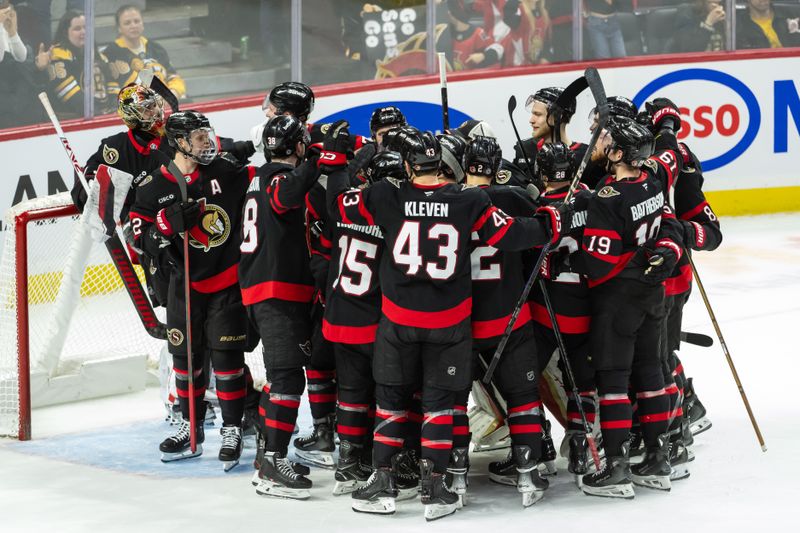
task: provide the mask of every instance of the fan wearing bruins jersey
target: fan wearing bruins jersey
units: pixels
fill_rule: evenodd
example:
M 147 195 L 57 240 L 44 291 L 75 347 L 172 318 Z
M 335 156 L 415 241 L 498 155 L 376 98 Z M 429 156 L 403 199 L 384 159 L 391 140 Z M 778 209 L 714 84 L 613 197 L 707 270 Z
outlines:
M 305 383 L 303 368 L 309 361 L 311 353 L 311 307 L 316 289 L 310 270 L 308 250 L 306 244 L 304 211 L 306 195 L 320 177 L 316 154 L 303 161 L 308 144 L 308 135 L 303 123 L 293 116 L 281 115 L 271 118 L 263 132 L 264 152 L 268 162 L 260 168 L 249 189 L 243 211 L 241 258 L 239 265 L 241 292 L 250 320 L 257 328 L 262 339 L 264 361 L 270 388 L 262 394 L 261 409 L 264 415 L 265 450 L 257 459 L 259 468 L 256 492 L 261 495 L 304 499 L 310 496 L 311 480 L 296 471 L 286 457 Z
M 587 281 L 573 264 L 577 259 L 586 219 L 586 209 L 591 192 L 582 183 L 573 196 L 574 213 L 571 228 L 562 232 L 562 238 L 544 260 L 540 274 L 556 317 L 559 332 L 563 339 L 587 422 L 593 425 L 595 417 L 595 399 L 594 373 L 590 363 L 589 337 L 591 314 Z M 563 200 L 567 193 L 577 165 L 574 153 L 565 143 L 545 143 L 536 155 L 537 178 L 545 184 L 545 191 L 538 200 L 546 205 Z M 576 400 L 572 394 L 566 394 L 566 434 L 569 444 L 569 456 L 568 469 L 572 474 L 583 475 L 588 471 L 587 456 L 588 449 L 585 432 Z M 533 286 L 530 304 L 539 355 L 539 367 L 542 372 L 557 349 L 557 342 L 540 284 Z
M 660 363 L 659 346 L 664 294 L 663 281 L 669 275 L 681 254 L 679 227 L 666 201 L 666 191 L 661 179 L 643 164 L 653 155 L 655 141 L 648 129 L 628 118 L 611 118 L 596 147 L 612 173 L 589 200 L 581 249 L 583 268 L 588 279 L 592 309 L 591 328 L 591 354 L 599 396 L 601 425 L 607 465 L 598 473 L 583 475 L 582 488 L 586 494 L 611 497 L 632 498 L 634 494 L 631 482 L 647 487 L 665 490 L 670 487 L 667 431 L 669 405 Z M 628 442 L 632 413 L 628 392 L 630 383 L 636 396 L 645 449 L 644 460 L 631 468 L 628 461 Z
M 401 152 L 411 181 L 386 179 L 365 189 L 348 189 L 347 176 L 340 173 L 330 174 L 328 186 L 329 208 L 339 213 L 343 223 L 380 227 L 386 241 L 386 248 L 381 263 L 382 316 L 378 326 L 373 363 L 377 403 L 373 458 L 376 470 L 367 485 L 353 493 L 353 509 L 361 512 L 392 513 L 397 490 L 391 462 L 403 445 L 408 402 L 415 388 L 421 383 L 424 418 L 422 429 L 421 473 L 422 499 L 427 520 L 454 513 L 459 499 L 446 485 L 444 478 L 452 445 L 452 410 L 455 392 L 466 388 L 470 382 L 471 335 L 470 318 L 472 307 L 469 255 L 470 234 L 475 230 L 483 242 L 501 249 L 522 250 L 557 237 L 560 227 L 559 211 L 550 209 L 547 217 L 513 219 L 492 205 L 488 195 L 479 188 L 440 182 L 438 174 L 442 151 L 432 133 L 409 130 L 402 140 Z M 344 151 L 349 142 L 346 124 L 336 124 L 337 151 L 324 150 L 321 157 L 328 166 L 345 165 Z
M 219 459 L 227 464 L 238 462 L 242 447 L 241 427 L 246 395 L 246 380 L 244 370 L 244 350 L 247 345 L 247 319 L 239 290 L 237 273 L 239 256 L 241 207 L 250 181 L 255 174 L 255 168 L 242 166 L 231 156 L 217 153 L 214 132 L 205 116 L 195 111 L 173 113 L 166 122 L 166 137 L 176 151 L 173 165 L 182 175 L 176 176 L 165 165 L 152 173 L 152 180 L 139 184 L 130 216 L 136 245 L 156 259 L 161 269 L 170 271 L 167 311 L 168 342 L 176 377 L 176 383 L 183 420 L 176 434 L 161 442 L 162 461 L 170 461 L 202 454 L 201 445 L 193 455 L 190 449 L 189 402 L 194 401 L 198 424 L 195 429 L 198 444 L 204 441 L 203 423 L 206 405 L 203 399 L 207 381 L 203 356 L 208 353 L 213 365 L 223 422 Z M 188 379 L 186 304 L 184 289 L 182 241 L 189 238 L 190 296 L 193 346 L 194 398 L 189 398 Z M 177 179 L 186 180 L 189 198 L 182 202 Z
M 490 480 L 515 486 L 523 496 L 523 505 L 527 507 L 539 501 L 548 485 L 540 476 L 537 468 L 541 450 L 541 402 L 539 398 L 539 378 L 535 340 L 528 306 L 523 306 L 494 374 L 493 381 L 506 403 L 512 447 L 507 459 L 489 464 Z M 473 231 L 471 252 L 473 367 L 473 379 L 479 380 L 498 346 L 525 284 L 521 254 L 516 251 L 502 251 L 481 241 Z M 464 155 L 464 168 L 467 184 L 478 187 L 486 193 L 494 206 L 511 216 L 532 216 L 538 208 L 523 188 L 494 184 L 503 156 L 495 138 L 476 136 L 469 142 Z M 465 494 L 470 434 L 466 407 L 470 388 L 457 395 L 453 415 L 454 423 L 453 446 L 448 473 L 452 480 L 449 486 L 460 494 Z

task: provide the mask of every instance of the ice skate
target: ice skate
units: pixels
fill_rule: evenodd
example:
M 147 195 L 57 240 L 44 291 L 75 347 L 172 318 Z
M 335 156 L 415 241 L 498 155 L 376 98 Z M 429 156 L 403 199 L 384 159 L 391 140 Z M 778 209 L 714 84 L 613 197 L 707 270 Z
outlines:
M 256 442 L 257 452 L 253 464 L 255 471 L 251 479 L 252 486 L 256 486 L 260 483 L 261 479 L 259 476 L 260 467 L 265 453 L 266 441 L 259 431 L 256 435 Z M 310 468 L 304 465 L 291 461 L 287 459 L 287 461 L 295 472 L 303 476 L 308 476 L 310 473 Z
M 421 499 L 424 506 L 424 514 L 426 521 L 433 521 L 455 513 L 459 506 L 460 499 L 458 495 L 450 490 L 445 483 L 444 474 L 433 471 L 433 463 L 427 459 L 421 459 L 420 465 Z
M 529 507 L 542 499 L 544 495 L 544 491 L 549 487 L 549 482 L 541 478 L 536 462 L 532 457 L 532 452 L 530 446 L 519 445 L 512 447 L 512 454 L 516 472 L 516 484 L 518 492 L 522 494 L 522 501 L 523 507 Z
M 398 493 L 393 472 L 391 468 L 382 467 L 375 470 L 371 475 L 365 485 L 355 490 L 352 494 L 352 509 L 357 512 L 376 514 L 394 514 L 396 509 L 395 501 Z
M 262 496 L 269 496 L 292 499 L 306 499 L 310 497 L 311 480 L 295 472 L 290 463 L 278 452 L 265 451 L 258 474 L 260 481 L 256 488 L 256 493 Z
M 669 491 L 671 487 L 670 477 L 672 472 L 669 461 L 669 441 L 667 433 L 659 436 L 657 445 L 647 447 L 643 460 L 638 464 L 631 466 L 631 479 L 633 483 L 639 486 L 664 491 Z
M 610 457 L 606 456 L 605 466 L 598 472 L 584 475 L 581 481 L 581 490 L 588 495 L 613 498 L 633 499 L 635 495 L 632 482 L 628 456 L 628 444 L 624 443 L 622 449 L 622 455 Z
M 517 481 L 516 470 L 511 449 L 504 460 L 490 462 L 488 468 L 490 481 L 503 485 L 516 486 Z
M 669 462 L 672 469 L 670 476 L 670 481 L 686 479 L 690 476 L 689 465 L 690 460 L 689 456 L 689 452 L 680 435 L 673 435 L 670 440 L 669 447 Z
M 190 439 L 190 422 L 182 419 L 175 434 L 167 438 L 160 444 L 159 448 L 162 454 L 161 459 L 162 462 L 170 462 L 199 456 L 203 453 L 202 446 L 204 439 L 204 430 L 202 426 L 196 427 L 196 448 L 195 452 L 191 452 Z
M 554 444 L 551 433 L 551 424 L 549 420 L 543 420 L 542 429 L 541 453 L 539 467 L 540 473 L 545 476 L 552 476 L 557 474 L 557 471 L 555 463 L 557 457 L 557 453 Z
M 352 443 L 348 441 L 340 441 L 339 456 L 336 469 L 334 476 L 335 480 L 335 485 L 333 491 L 333 495 L 341 495 L 351 493 L 365 484 L 371 475 L 371 469 L 367 469 L 361 462 L 361 455 L 363 447 Z
M 568 457 L 568 471 L 575 476 L 577 482 L 585 474 L 589 472 L 589 449 L 586 434 L 579 431 L 568 431 L 568 440 L 569 444 Z
M 467 493 L 468 481 L 467 475 L 469 468 L 469 463 L 468 448 L 453 448 L 451 451 L 450 462 L 447 469 L 446 476 L 446 482 L 451 491 L 459 495 L 462 506 L 466 504 L 465 498 Z
M 228 472 L 237 466 L 243 449 L 242 428 L 238 426 L 230 425 L 224 425 L 220 430 L 222 441 L 218 457 L 223 463 L 223 471 Z
M 310 435 L 303 437 L 299 437 L 294 440 L 295 453 L 298 458 L 311 464 L 319 467 L 331 469 L 335 467 L 334 459 L 332 454 L 335 449 L 333 430 L 334 424 L 333 419 L 333 415 L 329 415 L 324 421 L 314 425 L 314 429 Z
M 407 449 L 400 452 L 392 457 L 392 463 L 394 471 L 396 475 L 396 483 L 398 491 L 397 501 L 403 501 L 413 499 L 418 495 L 420 483 L 419 472 L 419 463 L 415 450 Z
M 694 390 L 692 378 L 688 378 L 685 389 L 685 397 L 683 407 L 684 416 L 688 419 L 689 425 L 692 435 L 696 436 L 706 431 L 712 427 L 712 422 L 706 415 L 706 409 L 699 400 Z

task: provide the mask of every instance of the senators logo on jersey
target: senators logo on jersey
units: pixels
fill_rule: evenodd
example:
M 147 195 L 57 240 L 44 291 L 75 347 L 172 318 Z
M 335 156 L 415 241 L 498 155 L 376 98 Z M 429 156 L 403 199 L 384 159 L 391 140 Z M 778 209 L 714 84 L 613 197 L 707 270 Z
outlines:
M 231 233 L 231 224 L 229 215 L 218 205 L 206 203 L 205 199 L 200 199 L 201 210 L 202 214 L 198 223 L 195 227 L 190 230 L 190 245 L 197 248 L 207 251 L 226 242 Z

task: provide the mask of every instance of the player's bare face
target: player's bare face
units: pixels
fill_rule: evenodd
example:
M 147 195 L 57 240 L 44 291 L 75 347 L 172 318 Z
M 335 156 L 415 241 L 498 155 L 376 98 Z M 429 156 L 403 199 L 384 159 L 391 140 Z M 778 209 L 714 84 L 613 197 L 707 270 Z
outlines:
M 535 100 L 531 108 L 531 114 L 529 120 L 531 127 L 532 136 L 536 139 L 539 139 L 545 137 L 550 133 L 551 129 L 547 122 L 547 106 L 543 103 Z
M 383 144 L 383 138 L 386 132 L 397 126 L 393 125 L 380 128 L 375 132 L 375 141 L 377 145 L 382 146 Z
M 73 18 L 70 23 L 70 27 L 68 29 L 67 36 L 69 41 L 74 47 L 81 48 L 84 46 L 86 33 L 85 28 L 85 18 L 82 14 L 81 16 Z
M 594 147 L 592 152 L 591 159 L 593 162 L 602 161 L 606 159 L 606 150 L 610 147 L 612 139 L 610 135 L 607 130 L 603 130 L 600 135 L 597 142 Z
M 598 113 L 593 113 L 592 116 L 592 121 L 590 125 L 590 133 L 594 133 L 597 128 L 599 124 L 599 117 Z
M 118 28 L 121 35 L 127 40 L 134 41 L 140 38 L 143 32 L 143 21 L 140 12 L 136 9 L 128 9 L 120 15 Z
M 278 114 L 275 105 L 270 102 L 268 102 L 266 106 L 262 106 L 262 110 L 264 111 L 265 116 L 269 119 L 273 118 L 274 117 Z

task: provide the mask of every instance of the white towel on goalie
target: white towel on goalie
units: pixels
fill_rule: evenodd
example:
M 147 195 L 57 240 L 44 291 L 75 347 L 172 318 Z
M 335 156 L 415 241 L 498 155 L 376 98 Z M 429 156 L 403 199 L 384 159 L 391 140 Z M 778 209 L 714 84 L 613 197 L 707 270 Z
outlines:
M 84 210 L 85 221 L 90 229 L 93 240 L 100 242 L 106 242 L 115 232 L 126 197 L 130 189 L 134 177 L 130 174 L 105 165 L 100 165 L 96 171 L 95 178 L 89 183 L 90 187 L 88 198 Z

